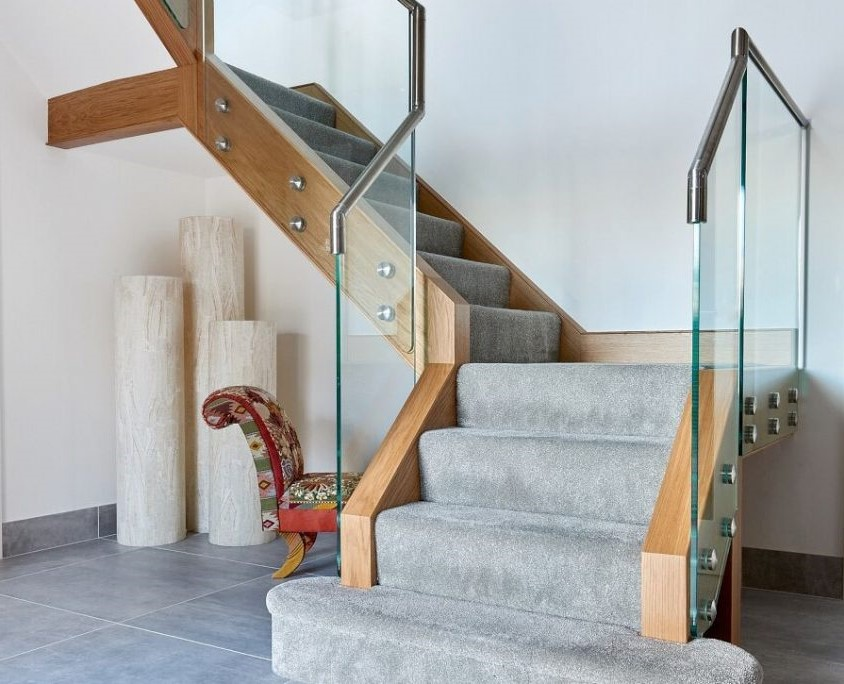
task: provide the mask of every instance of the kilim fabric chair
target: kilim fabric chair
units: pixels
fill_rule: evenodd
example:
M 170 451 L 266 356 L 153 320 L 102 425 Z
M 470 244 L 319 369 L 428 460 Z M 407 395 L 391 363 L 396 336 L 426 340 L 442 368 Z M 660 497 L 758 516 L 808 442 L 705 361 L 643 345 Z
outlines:
M 298 567 L 320 532 L 336 531 L 337 485 L 336 473 L 303 473 L 303 462 L 300 443 L 293 425 L 270 393 L 254 387 L 236 386 L 214 391 L 203 403 L 202 411 L 205 422 L 213 429 L 222 429 L 237 423 L 242 430 L 256 465 L 258 495 L 261 505 L 262 525 L 264 530 L 277 530 L 288 546 L 288 556 L 274 576 L 278 579 L 288 576 Z M 341 480 L 342 502 L 346 502 L 359 482 L 360 473 L 343 473 Z

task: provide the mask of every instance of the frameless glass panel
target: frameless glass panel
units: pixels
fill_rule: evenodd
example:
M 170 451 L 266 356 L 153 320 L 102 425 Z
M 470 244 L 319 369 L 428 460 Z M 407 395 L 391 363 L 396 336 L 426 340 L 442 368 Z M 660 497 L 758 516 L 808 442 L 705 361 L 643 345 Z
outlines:
M 173 18 L 181 28 L 188 28 L 190 21 L 190 0 L 161 0 Z
M 738 498 L 734 473 L 738 467 L 740 349 L 743 206 L 743 130 L 742 103 L 738 97 L 729 118 L 708 179 L 708 222 L 694 225 L 694 268 L 692 398 L 692 486 L 690 572 L 691 630 L 694 636 L 702 635 L 713 621 L 722 572 L 729 550 Z
M 745 428 L 755 427 L 757 434 L 756 444 L 745 444 L 745 454 L 797 429 L 798 354 L 802 288 L 801 245 L 802 141 L 803 131 L 754 64 L 748 66 L 747 128 L 746 145 L 747 165 L 746 202 L 745 273 L 744 393 L 747 403 L 744 419 Z
M 246 140 L 233 128 L 240 122 L 270 138 L 276 133 L 343 193 L 356 183 L 386 141 L 408 117 L 411 88 L 411 14 L 399 0 L 213 0 L 205 1 L 204 50 L 210 78 L 223 79 L 246 96 L 251 107 L 231 106 L 215 85 L 206 87 L 209 137 L 230 163 L 237 157 L 237 173 L 262 154 L 261 146 Z M 414 293 L 415 271 L 415 201 L 414 140 L 411 136 L 345 218 L 344 253 L 334 258 L 336 292 L 337 436 L 336 466 L 338 473 L 364 471 L 414 386 L 416 371 Z M 329 208 L 316 220 L 310 204 L 316 183 L 305 182 L 291 203 L 290 228 L 313 245 L 328 247 Z M 255 183 L 272 196 L 280 181 L 287 186 L 289 176 L 301 178 L 295 169 L 274 169 L 274 184 L 265 168 L 284 164 L 283 154 L 265 155 Z

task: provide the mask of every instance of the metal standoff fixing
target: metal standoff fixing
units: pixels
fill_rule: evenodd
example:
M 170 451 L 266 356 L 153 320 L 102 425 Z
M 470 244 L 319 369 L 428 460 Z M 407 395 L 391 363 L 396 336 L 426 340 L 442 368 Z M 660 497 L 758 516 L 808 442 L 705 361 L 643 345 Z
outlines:
M 701 551 L 699 555 L 699 569 L 706 571 L 714 571 L 717 567 L 718 563 L 718 559 L 716 551 L 714 548 L 706 548 Z
M 752 416 L 756 414 L 757 408 L 757 400 L 755 396 L 747 396 L 744 400 L 744 411 L 745 415 Z
M 795 410 L 789 411 L 787 421 L 788 426 L 794 428 L 798 426 L 798 412 Z
M 787 395 L 788 399 L 788 403 L 793 404 L 797 404 L 799 397 L 799 392 L 798 388 L 789 388 Z
M 737 469 L 735 465 L 731 464 L 723 464 L 721 471 L 721 480 L 723 484 L 729 484 L 734 485 L 737 481 Z
M 758 438 L 758 430 L 756 425 L 746 425 L 743 430 L 743 438 L 745 443 L 751 445 L 756 443 Z
M 769 435 L 780 435 L 780 422 L 779 418 L 768 418 L 767 429 Z
M 227 113 L 229 110 L 229 103 L 227 99 L 223 97 L 219 97 L 215 100 L 214 104 L 216 111 L 220 113 Z
M 388 279 L 393 278 L 396 272 L 396 268 L 395 265 L 389 262 L 383 261 L 378 264 L 376 268 L 376 272 L 380 277 Z
M 735 518 L 731 518 L 723 517 L 721 525 L 721 533 L 723 537 L 729 538 L 733 538 L 737 530 L 737 526 Z
M 702 600 L 698 606 L 698 614 L 700 618 L 707 622 L 711 623 L 715 621 L 717 614 L 717 606 L 715 600 Z
M 769 393 L 768 400 L 768 405 L 769 409 L 779 409 L 781 402 L 781 397 L 780 392 L 775 391 Z
M 304 191 L 306 186 L 306 182 L 305 178 L 301 176 L 296 175 L 289 178 L 289 186 L 294 190 L 300 192 Z
M 223 152 L 228 152 L 231 148 L 231 143 L 227 137 L 220 136 L 215 139 L 215 147 L 218 151 Z
M 307 226 L 307 222 L 303 217 L 299 216 L 295 216 L 289 220 L 288 226 L 295 232 L 300 233 L 305 232 Z
M 388 305 L 380 305 L 377 310 L 376 315 L 379 320 L 386 322 L 392 322 L 395 318 L 396 313 L 394 308 Z

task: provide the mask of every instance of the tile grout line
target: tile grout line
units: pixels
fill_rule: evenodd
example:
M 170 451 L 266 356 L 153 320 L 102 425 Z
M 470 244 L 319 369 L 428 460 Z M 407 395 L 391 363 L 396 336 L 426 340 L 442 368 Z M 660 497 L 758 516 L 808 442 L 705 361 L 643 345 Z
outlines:
M 227 652 L 248 657 L 265 662 L 270 662 L 271 658 L 262 657 L 213 644 L 211 644 L 184 637 L 177 636 L 156 631 L 151 629 L 129 624 L 120 623 L 119 626 L 144 632 L 193 644 L 208 647 Z
M 47 648 L 61 644 L 108 628 L 114 626 L 114 625 L 110 623 L 82 633 L 80 634 L 64 638 L 20 653 L 2 658 L 0 658 L 0 664 L 19 657 L 37 652 Z
M 233 589 L 267 577 L 267 575 L 264 575 L 240 582 L 187 599 L 165 606 L 128 618 L 115 624 L 126 624 L 131 620 L 136 620 L 164 610 L 173 608 L 199 599 L 206 598 L 215 594 Z
M 103 539 L 103 541 L 109 541 L 98 536 L 89 538 L 77 540 L 67 543 L 26 552 L 21 554 L 17 554 L 0 558 L 0 562 L 21 558 L 34 554 L 58 549 L 98 540 Z
M 137 552 L 140 548 L 131 547 L 126 550 L 115 553 L 107 553 L 89 558 L 69 562 L 55 567 L 42 569 L 3 579 L 0 579 L 0 595 L 2 595 L 2 587 L 3 583 L 47 573 L 62 569 L 119 555 Z

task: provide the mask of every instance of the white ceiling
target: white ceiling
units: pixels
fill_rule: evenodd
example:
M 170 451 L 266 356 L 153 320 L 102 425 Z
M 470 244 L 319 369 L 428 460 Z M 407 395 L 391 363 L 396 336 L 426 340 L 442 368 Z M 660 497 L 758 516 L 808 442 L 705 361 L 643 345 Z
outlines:
M 0 5 L 0 39 L 45 98 L 115 79 L 170 68 L 174 63 L 133 0 L 39 0 L 35 2 L 4 0 Z M 210 155 L 183 129 L 90 146 L 85 151 L 145 165 L 205 177 L 223 176 L 223 171 Z

